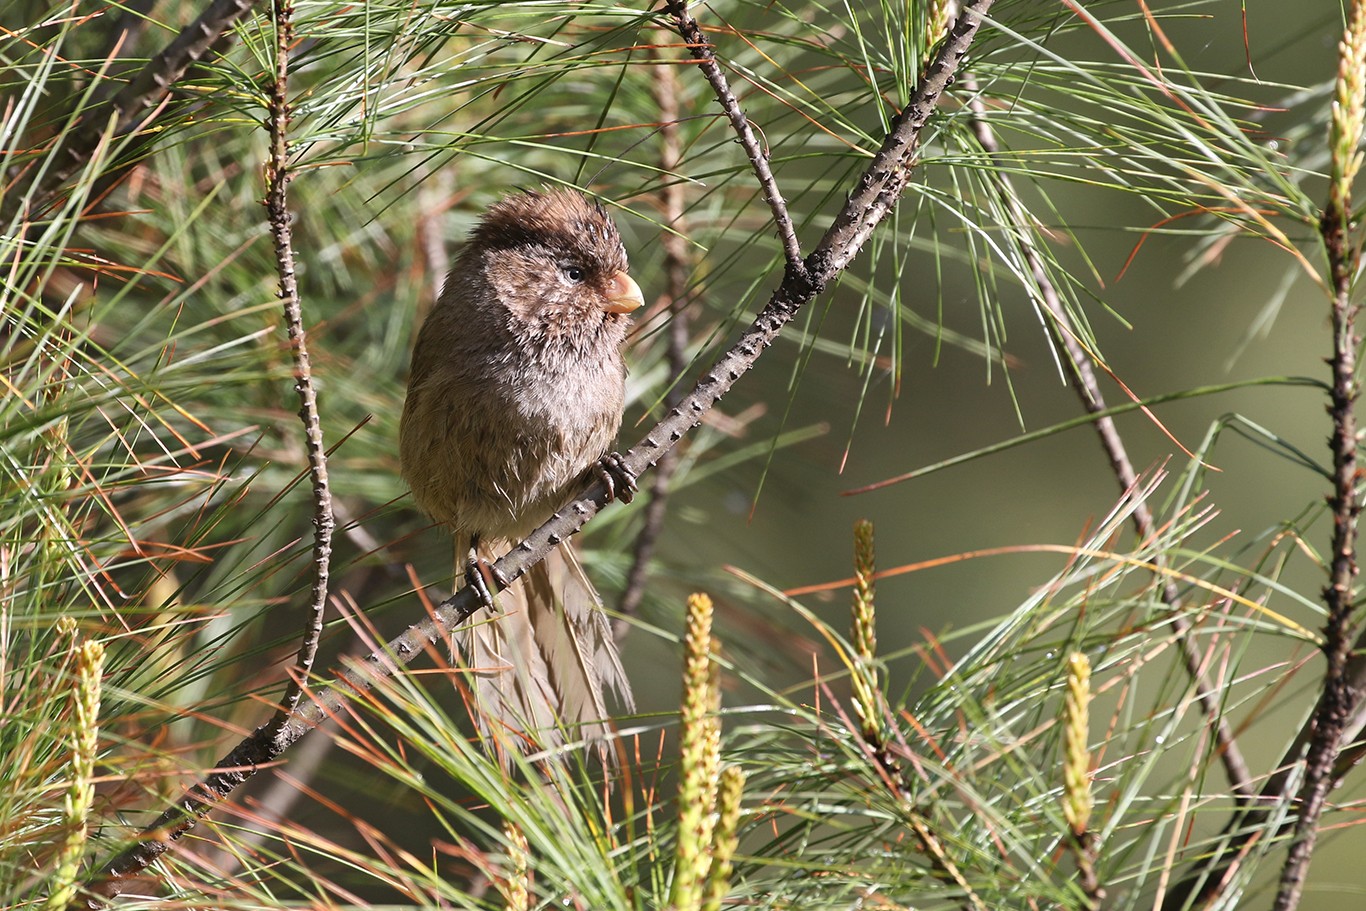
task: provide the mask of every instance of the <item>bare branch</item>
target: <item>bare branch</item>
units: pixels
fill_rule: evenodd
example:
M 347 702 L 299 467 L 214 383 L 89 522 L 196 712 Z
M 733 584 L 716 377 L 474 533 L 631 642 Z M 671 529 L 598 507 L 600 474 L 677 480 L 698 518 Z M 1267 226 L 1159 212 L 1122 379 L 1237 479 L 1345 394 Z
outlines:
M 149 61 L 132 81 L 106 102 L 98 103 L 84 112 L 66 140 L 56 152 L 53 166 L 44 172 L 28 197 L 33 205 L 39 207 L 69 178 L 88 163 L 107 135 L 122 136 L 146 128 L 157 107 L 168 97 L 171 88 L 192 64 L 198 61 L 237 21 L 254 7 L 259 0 L 214 0 L 209 9 L 183 30 L 159 53 Z
M 622 459 L 626 466 L 638 476 L 659 461 L 752 366 L 790 320 L 846 268 L 904 190 L 919 135 L 970 46 L 993 0 L 970 0 L 905 108 L 898 114 L 885 141 L 832 226 L 801 271 L 791 269 L 749 329 L 704 375 L 690 395 L 644 436 Z M 473 589 L 465 586 L 436 608 L 431 616 L 340 673 L 334 683 L 303 701 L 277 729 L 273 721 L 260 727 L 230 751 L 208 775 L 146 829 L 136 841 L 106 865 L 85 894 L 90 908 L 124 891 L 133 877 L 163 854 L 218 803 L 252 775 L 329 717 L 344 712 L 351 694 L 364 693 L 399 670 L 478 611 L 481 606 Z M 494 564 L 502 578 L 512 582 L 547 555 L 551 548 L 574 534 L 609 502 L 604 482 L 594 478 L 578 496 Z
M 1328 795 L 1361 756 L 1361 748 L 1343 749 L 1357 738 L 1366 724 L 1366 652 L 1366 633 L 1353 644 L 1356 624 L 1357 535 L 1359 522 L 1356 401 L 1358 396 L 1356 319 L 1360 308 L 1352 299 L 1352 285 L 1360 267 L 1360 243 L 1351 236 L 1352 207 L 1351 188 L 1361 161 L 1358 149 L 1366 116 L 1366 1 L 1354 0 L 1341 44 L 1329 144 L 1332 169 L 1328 197 L 1319 226 L 1329 274 L 1332 344 L 1328 413 L 1331 421 L 1332 489 L 1328 501 L 1333 520 L 1328 582 L 1322 593 L 1327 609 L 1323 649 L 1326 663 L 1321 693 L 1312 716 L 1297 736 L 1276 771 L 1266 781 L 1253 808 L 1234 814 L 1224 829 L 1224 843 L 1192 866 L 1163 903 L 1165 910 L 1207 905 L 1222 893 L 1253 842 L 1294 828 L 1273 908 L 1277 911 L 1292 911 L 1299 905 Z M 1273 810 L 1283 806 L 1297 777 L 1300 781 L 1293 822 L 1276 827 L 1276 834 L 1264 831 Z
M 297 706 L 316 658 L 328 593 L 333 534 L 335 527 L 325 448 L 297 284 L 287 189 L 290 178 L 287 135 L 290 113 L 287 97 L 289 48 L 293 37 L 293 4 L 287 0 L 275 0 L 276 68 L 268 114 L 271 141 L 266 205 L 280 285 L 278 293 L 282 303 L 294 361 L 295 389 L 300 401 L 299 416 L 304 428 L 306 451 L 314 503 L 313 579 L 306 625 L 291 678 L 273 721 L 278 727 Z
M 687 352 L 691 339 L 688 295 L 692 261 L 688 243 L 685 186 L 679 179 L 664 182 L 657 196 L 663 223 L 667 229 L 661 236 L 665 282 L 663 297 L 670 311 L 667 332 L 667 361 L 671 378 L 681 377 L 689 364 Z M 641 529 L 636 538 L 631 564 L 618 608 L 622 616 L 632 616 L 638 611 L 649 575 L 649 567 L 667 512 L 668 497 L 678 463 L 678 451 L 670 450 L 656 465 Z M 668 64 L 653 69 L 653 86 L 660 124 L 660 169 L 665 175 L 677 173 L 682 157 L 682 141 L 680 137 L 677 68 Z M 684 388 L 675 383 L 664 396 L 664 408 L 671 409 L 678 406 L 684 397 Z M 619 620 L 616 632 L 619 638 L 624 631 L 625 623 Z
M 1277 810 L 1290 795 L 1290 788 L 1300 781 L 1300 763 L 1306 755 L 1316 731 L 1312 716 L 1287 749 L 1273 772 L 1267 777 L 1254 800 L 1232 815 L 1222 832 L 1222 841 L 1217 848 L 1204 853 L 1168 893 L 1162 905 L 1164 911 L 1183 911 L 1188 908 L 1204 907 L 1228 886 L 1230 871 L 1242 863 L 1251 844 L 1281 835 L 1293 825 L 1293 819 L 1268 832 L 1266 828 L 1273 814 L 1283 816 Z M 1360 741 L 1366 726 L 1366 701 L 1360 697 L 1366 689 L 1366 634 L 1357 641 L 1343 671 L 1347 686 L 1354 694 L 1353 709 L 1343 725 L 1338 741 L 1340 745 L 1353 744 L 1338 755 L 1331 772 L 1329 788 L 1336 787 L 1366 754 L 1366 744 Z
M 1008 176 L 1002 170 L 990 172 L 1000 191 L 1000 198 L 1011 214 L 1010 237 L 1029 267 L 1037 298 L 1051 317 L 1050 331 L 1066 355 L 1064 363 L 1070 383 L 1088 414 L 1101 415 L 1093 424 L 1121 491 L 1137 489 L 1138 477 L 1113 419 L 1103 414 L 1108 408 L 1092 365 L 1092 358 L 1080 340 L 1077 330 L 1047 271 L 1042 256 L 1027 228 L 1029 214 L 1024 210 Z M 1233 730 L 1224 714 L 1219 692 L 1205 677 L 1205 659 L 1190 633 L 1192 625 L 1184 613 L 1175 583 L 1169 580 L 1161 588 L 1161 597 L 1171 610 L 1171 624 L 1177 636 L 1186 668 L 1195 685 L 1197 699 L 1206 716 L 1212 720 L 1218 753 L 1233 791 L 1241 803 L 1250 800 L 1253 794 L 1250 772 L 1237 744 Z M 998 154 L 1001 148 L 986 116 L 986 109 L 971 74 L 963 79 L 972 113 L 971 125 L 980 147 L 989 154 Z M 1156 535 L 1156 523 L 1146 500 L 1140 500 L 1132 513 L 1132 521 L 1140 538 L 1147 541 Z M 1159 568 L 1165 563 L 1160 554 L 1153 560 Z
M 1299 905 L 1322 814 L 1334 778 L 1333 771 L 1343 744 L 1343 731 L 1361 698 L 1347 673 L 1355 622 L 1357 564 L 1358 485 L 1356 403 L 1358 392 L 1356 352 L 1360 344 L 1355 322 L 1360 307 L 1352 299 L 1352 285 L 1360 264 L 1360 244 L 1349 235 L 1352 216 L 1351 186 L 1360 162 L 1359 146 L 1366 109 L 1366 1 L 1354 0 L 1341 45 L 1330 141 L 1332 172 L 1328 200 L 1320 224 L 1332 291 L 1331 314 L 1333 352 L 1329 362 L 1332 379 L 1329 401 L 1334 486 L 1328 500 L 1333 519 L 1329 580 L 1322 593 L 1328 610 L 1323 647 L 1326 663 L 1322 692 L 1309 726 L 1311 737 L 1306 756 L 1293 837 L 1279 885 L 1273 911 L 1292 911 Z
M 770 168 L 768 154 L 762 147 L 718 63 L 712 48 L 697 22 L 690 14 L 687 0 L 669 0 L 668 9 L 692 56 L 699 61 L 701 70 L 730 121 L 739 141 L 746 152 L 773 216 L 783 248 L 788 270 L 804 269 L 805 265 L 789 212 Z

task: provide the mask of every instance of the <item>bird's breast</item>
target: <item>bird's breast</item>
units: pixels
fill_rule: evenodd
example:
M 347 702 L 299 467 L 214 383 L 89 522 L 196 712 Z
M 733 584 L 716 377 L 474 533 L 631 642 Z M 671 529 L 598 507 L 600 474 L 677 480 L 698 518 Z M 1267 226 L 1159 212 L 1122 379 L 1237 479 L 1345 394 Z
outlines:
M 562 505 L 583 473 L 608 450 L 620 425 L 624 392 L 624 370 L 620 364 L 591 364 L 560 357 L 536 364 L 517 358 L 484 376 L 428 385 L 415 398 L 425 417 L 420 422 L 404 417 L 404 472 L 422 509 L 462 532 L 478 532 L 486 536 L 521 537 L 540 524 Z

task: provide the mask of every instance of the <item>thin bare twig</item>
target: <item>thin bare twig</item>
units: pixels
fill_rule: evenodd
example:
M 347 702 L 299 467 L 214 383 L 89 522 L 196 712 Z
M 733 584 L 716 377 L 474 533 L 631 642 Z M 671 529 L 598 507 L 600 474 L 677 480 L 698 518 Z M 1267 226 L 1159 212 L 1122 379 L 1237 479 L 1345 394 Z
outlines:
M 1359 507 L 1358 503 L 1356 350 L 1360 344 L 1355 323 L 1360 307 L 1352 300 L 1352 284 L 1360 266 L 1360 246 L 1351 236 L 1352 211 L 1351 188 L 1361 161 L 1357 150 L 1366 118 L 1366 0 L 1354 0 L 1342 40 L 1329 143 L 1332 169 L 1327 202 L 1319 226 L 1328 265 L 1333 355 L 1328 359 L 1331 375 L 1328 410 L 1331 422 L 1332 491 L 1327 499 L 1333 519 L 1328 583 L 1322 592 L 1327 609 L 1323 649 L 1326 664 L 1322 689 L 1314 712 L 1260 792 L 1256 806 L 1233 815 L 1225 827 L 1223 843 L 1194 863 L 1164 902 L 1164 910 L 1205 906 L 1225 890 L 1255 840 L 1277 836 L 1293 825 L 1293 834 L 1273 907 L 1277 911 L 1291 911 L 1299 905 L 1328 794 L 1361 757 L 1361 747 L 1343 750 L 1366 728 L 1366 652 L 1366 633 L 1354 642 Z M 1296 779 L 1300 778 L 1294 821 L 1264 832 L 1273 809 L 1283 806 Z
M 276 68 L 268 114 L 271 141 L 266 205 L 279 279 L 279 291 L 294 359 L 295 389 L 300 401 L 299 416 L 303 425 L 314 509 L 313 577 L 305 629 L 292 673 L 272 724 L 279 728 L 298 705 L 316 656 L 327 601 L 333 534 L 335 527 L 324 442 L 298 290 L 287 189 L 290 178 L 287 134 L 290 115 L 288 99 L 288 58 L 293 32 L 291 0 L 274 0 Z
M 692 392 L 623 456 L 624 465 L 638 476 L 656 464 L 752 366 L 790 320 L 846 268 L 904 191 L 919 135 L 966 54 L 993 0 L 970 0 L 904 109 L 895 117 L 887 137 L 827 233 L 801 270 L 790 269 L 752 325 L 700 380 Z M 331 685 L 311 694 L 276 731 L 272 722 L 261 726 L 221 759 L 212 773 L 198 783 L 142 833 L 137 840 L 108 863 L 90 885 L 85 897 L 90 908 L 124 891 L 132 878 L 162 855 L 203 816 L 244 781 L 329 717 L 345 712 L 350 696 L 371 690 L 481 609 L 474 589 L 465 586 L 436 608 L 427 619 L 414 625 L 391 642 L 342 671 Z M 610 501 L 602 480 L 593 479 L 577 497 L 495 563 L 498 577 L 515 581 L 559 543 L 574 534 Z
M 206 868 L 220 870 L 225 876 L 230 867 L 236 866 L 240 869 L 242 858 L 269 840 L 272 834 L 279 831 L 279 823 L 287 819 L 301 800 L 308 796 L 310 784 L 337 743 L 336 737 L 316 736 L 306 739 L 292 750 L 288 766 L 277 766 L 268 774 L 256 778 L 238 794 L 238 802 L 249 806 L 253 811 L 243 814 L 230 844 L 220 844 L 211 849 L 202 865 Z
M 801 250 L 790 215 L 770 167 L 768 154 L 761 145 L 718 63 L 712 48 L 697 22 L 688 11 L 688 0 L 670 0 L 666 7 L 675 22 L 679 35 L 683 38 L 722 107 L 750 161 L 772 214 L 783 249 L 788 270 L 799 270 L 805 267 Z
M 1326 663 L 1323 688 L 1309 727 L 1312 733 L 1305 761 L 1293 838 L 1281 876 L 1273 911 L 1293 911 L 1299 904 L 1342 741 L 1343 732 L 1362 695 L 1353 689 L 1347 672 L 1353 634 L 1357 574 L 1358 479 L 1356 402 L 1358 394 L 1356 351 L 1360 344 L 1355 325 L 1359 307 L 1352 299 L 1352 285 L 1360 264 L 1360 247 L 1350 234 L 1352 182 L 1360 165 L 1359 143 L 1366 111 L 1366 0 L 1355 0 L 1340 46 L 1340 57 L 1330 135 L 1332 170 L 1328 200 L 1320 224 L 1332 291 L 1331 319 L 1333 352 L 1329 362 L 1332 378 L 1329 407 L 1334 486 L 1328 500 L 1333 519 L 1329 580 L 1322 593 L 1328 610 L 1323 647 Z
M 178 34 L 166 47 L 149 61 L 132 81 L 106 102 L 97 103 L 85 111 L 55 154 L 53 166 L 43 173 L 29 194 L 13 194 L 11 198 L 22 201 L 26 196 L 35 209 L 43 206 L 49 196 L 89 161 L 108 135 L 123 136 L 145 128 L 174 85 L 191 65 L 200 59 L 237 21 L 254 7 L 259 0 L 215 0 L 206 11 Z
M 666 181 L 657 196 L 665 229 L 660 236 L 664 255 L 665 298 L 669 311 L 666 358 L 671 378 L 681 377 L 689 364 L 688 349 L 691 339 L 689 309 L 689 279 L 693 266 L 687 238 L 689 233 L 686 212 L 685 183 L 677 179 Z M 631 564 L 618 608 L 623 617 L 632 616 L 638 612 L 649 576 L 649 566 L 667 514 L 668 496 L 678 464 L 678 451 L 672 448 L 656 465 L 642 527 L 636 538 Z M 661 65 L 653 69 L 653 88 L 660 124 L 660 167 L 663 175 L 675 174 L 682 161 L 682 141 L 679 129 L 679 88 L 675 66 Z M 677 407 L 684 398 L 685 389 L 676 383 L 665 394 L 663 405 L 667 410 Z M 619 619 L 615 630 L 618 637 L 624 634 L 627 624 Z
M 1011 215 L 1011 238 L 1028 265 L 1039 301 L 1051 317 L 1050 332 L 1065 354 L 1064 365 L 1071 385 L 1088 414 L 1101 415 L 1093 424 L 1121 491 L 1137 490 L 1138 477 L 1113 419 L 1103 414 L 1108 407 L 1094 372 L 1090 355 L 1079 339 L 1074 322 L 1061 300 L 1028 229 L 1030 216 L 1021 204 L 1010 179 L 1004 172 L 992 172 L 992 178 L 998 185 L 1000 199 Z M 1219 692 L 1205 677 L 1205 659 L 1190 633 L 1193 625 L 1185 616 L 1176 585 L 1168 580 L 1160 589 L 1162 599 L 1171 611 L 1170 617 L 1188 674 L 1194 682 L 1197 700 L 1207 717 L 1212 720 L 1218 753 L 1233 792 L 1241 803 L 1250 800 L 1254 793 L 1249 770 L 1239 748 L 1231 725 L 1224 715 Z M 991 156 L 1000 153 L 1000 146 L 986 116 L 987 111 L 972 75 L 964 77 L 973 132 L 981 148 Z M 1145 500 L 1140 500 L 1130 515 L 1141 540 L 1153 539 L 1157 531 L 1154 517 Z M 1164 561 L 1160 554 L 1153 560 L 1160 569 Z

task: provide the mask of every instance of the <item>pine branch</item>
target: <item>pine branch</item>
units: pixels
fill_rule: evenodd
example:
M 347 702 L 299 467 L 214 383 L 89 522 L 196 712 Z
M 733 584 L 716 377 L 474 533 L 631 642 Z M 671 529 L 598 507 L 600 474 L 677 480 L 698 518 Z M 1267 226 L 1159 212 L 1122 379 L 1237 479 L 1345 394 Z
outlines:
M 280 725 L 297 706 L 314 663 L 323 628 L 323 620 L 328 594 L 333 535 L 336 523 L 333 512 L 326 453 L 298 289 L 287 188 L 291 177 L 287 136 L 290 114 L 287 97 L 289 48 L 293 41 L 293 4 L 287 0 L 276 0 L 274 5 L 276 69 L 269 106 L 270 153 L 266 205 L 279 279 L 279 292 L 294 360 L 295 387 L 300 403 L 298 414 L 303 426 L 314 507 L 313 577 L 306 626 L 289 683 L 279 705 L 275 722 Z
M 1108 408 L 1092 365 L 1092 356 L 1082 343 L 1075 326 L 1052 281 L 1027 226 L 1029 217 L 1005 171 L 989 171 L 1000 190 L 1000 196 L 1015 222 L 1010 236 L 1028 265 L 1037 298 L 1052 319 L 1048 330 L 1067 356 L 1063 361 L 1070 383 L 1086 412 L 1095 417 L 1094 428 L 1122 492 L 1137 489 L 1140 481 L 1113 418 L 1105 414 Z M 1183 660 L 1196 689 L 1197 702 L 1212 723 L 1219 756 L 1232 789 L 1241 803 L 1252 799 L 1251 775 L 1232 728 L 1224 714 L 1220 692 L 1205 677 L 1205 659 L 1192 634 L 1192 623 L 1186 618 L 1175 581 L 1168 580 L 1160 588 L 1160 597 L 1170 609 L 1171 626 L 1176 633 Z M 1001 150 L 971 75 L 964 80 L 973 116 L 970 122 L 980 147 L 992 156 Z M 1132 513 L 1132 523 L 1141 540 L 1153 539 L 1158 530 L 1151 510 L 1145 501 L 1139 501 Z M 1166 562 L 1159 553 L 1153 560 L 1159 568 Z
M 792 266 L 752 325 L 702 378 L 690 394 L 623 456 L 624 465 L 638 476 L 656 464 L 749 369 L 795 315 L 830 284 L 854 258 L 905 190 L 920 134 L 960 66 L 993 0 L 969 0 L 904 109 L 894 118 L 886 138 L 816 250 L 797 267 Z M 341 673 L 333 684 L 316 692 L 277 727 L 273 722 L 261 726 L 223 757 L 210 775 L 197 784 L 102 869 L 83 896 L 88 907 L 95 908 L 126 890 L 132 878 L 166 852 L 207 813 L 264 765 L 278 759 L 291 745 L 333 715 L 344 713 L 350 694 L 367 692 L 474 615 L 481 608 L 474 590 L 466 586 L 436 608 L 432 615 Z M 513 582 L 546 556 L 554 546 L 577 532 L 610 501 L 602 480 L 593 479 L 578 496 L 494 564 L 502 578 Z
M 232 26 L 255 6 L 258 0 L 214 0 L 209 9 L 184 29 L 160 52 L 149 61 L 132 81 L 111 98 L 84 111 L 61 146 L 55 150 L 53 166 L 41 174 L 35 186 L 26 194 L 13 194 L 8 198 L 18 201 L 26 199 L 36 209 L 42 208 L 63 183 L 87 164 L 109 136 L 122 137 L 146 128 L 168 96 L 172 87 Z
M 1274 911 L 1293 911 L 1299 904 L 1328 794 L 1360 757 L 1360 749 L 1344 750 L 1366 728 L 1366 675 L 1366 633 L 1354 641 L 1356 622 L 1357 534 L 1359 522 L 1356 403 L 1358 396 L 1356 353 L 1360 343 L 1355 324 L 1360 308 L 1352 299 L 1352 282 L 1360 267 L 1360 245 L 1350 237 L 1352 184 L 1363 158 L 1358 148 L 1366 118 L 1366 2 L 1355 0 L 1341 44 L 1330 141 L 1332 169 L 1328 199 L 1318 226 L 1328 262 L 1333 353 L 1330 358 L 1329 414 L 1331 422 L 1332 490 L 1328 500 L 1333 519 L 1329 580 L 1322 593 L 1327 610 L 1323 648 L 1326 664 L 1321 693 L 1313 714 L 1261 790 L 1253 807 L 1234 814 L 1224 828 L 1224 842 L 1191 867 L 1163 902 L 1164 911 L 1207 905 L 1223 893 L 1254 841 L 1293 829 L 1292 843 L 1281 872 Z M 1272 812 L 1291 798 L 1290 787 L 1299 779 L 1294 820 L 1266 833 Z
M 787 270 L 803 269 L 802 255 L 791 217 L 770 167 L 768 154 L 762 147 L 718 63 L 711 46 L 696 20 L 688 10 L 688 0 L 670 0 L 668 9 L 677 29 L 713 90 L 717 100 L 725 112 L 746 154 L 772 213 L 785 256 Z
M 1355 623 L 1357 563 L 1358 487 L 1356 402 L 1359 394 L 1356 353 L 1360 345 L 1355 322 L 1360 308 L 1352 299 L 1353 281 L 1360 266 L 1360 248 L 1350 235 L 1352 183 L 1363 158 L 1358 149 L 1366 119 L 1366 0 L 1354 0 L 1341 46 L 1330 142 L 1332 169 L 1328 201 L 1320 224 L 1332 291 L 1331 317 L 1333 352 L 1329 362 L 1332 377 L 1329 411 L 1332 427 L 1333 490 L 1328 499 L 1333 521 L 1329 580 L 1322 593 L 1328 610 L 1323 647 L 1326 663 L 1322 692 L 1311 721 L 1311 735 L 1300 792 L 1293 839 L 1282 873 L 1273 911 L 1293 911 L 1299 904 L 1340 749 L 1343 731 L 1361 698 L 1360 690 L 1354 690 L 1347 672 Z
M 667 180 L 658 193 L 663 225 L 670 229 L 662 232 L 661 243 L 664 258 L 665 298 L 669 303 L 666 355 L 671 377 L 681 377 L 688 365 L 688 349 L 691 339 L 689 308 L 689 279 L 693 266 L 688 240 L 685 186 L 683 180 Z M 670 450 L 656 465 L 641 529 L 636 538 L 631 564 L 617 610 L 624 618 L 636 614 L 643 599 L 652 557 L 666 517 L 669 494 L 678 465 L 678 450 Z M 677 66 L 663 65 L 653 69 L 653 92 L 660 122 L 660 171 L 667 175 L 676 173 L 682 161 L 682 142 L 679 125 Z M 667 410 L 676 407 L 684 397 L 684 389 L 675 383 L 666 393 L 663 404 Z M 625 622 L 618 620 L 617 637 L 624 632 Z

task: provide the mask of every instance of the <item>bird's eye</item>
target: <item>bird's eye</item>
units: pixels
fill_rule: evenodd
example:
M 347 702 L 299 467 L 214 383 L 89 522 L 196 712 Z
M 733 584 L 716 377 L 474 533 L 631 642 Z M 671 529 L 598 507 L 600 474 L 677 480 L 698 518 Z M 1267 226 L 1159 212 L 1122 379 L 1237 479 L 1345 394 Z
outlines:
M 577 266 L 569 265 L 563 267 L 563 274 L 571 281 L 577 283 L 582 282 L 586 276 L 585 270 Z

